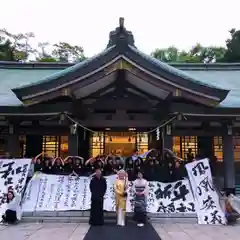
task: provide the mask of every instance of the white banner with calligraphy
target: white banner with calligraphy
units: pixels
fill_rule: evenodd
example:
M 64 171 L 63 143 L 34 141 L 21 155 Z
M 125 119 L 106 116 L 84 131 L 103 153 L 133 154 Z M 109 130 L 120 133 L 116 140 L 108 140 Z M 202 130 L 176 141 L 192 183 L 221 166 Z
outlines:
M 226 220 L 225 215 L 220 205 L 219 197 L 214 187 L 212 178 L 211 169 L 209 164 L 209 160 L 206 158 L 204 159 L 191 162 L 193 163 L 186 164 L 186 167 L 194 196 L 195 200 L 195 204 L 198 217 L 198 224 L 226 224 Z
M 31 159 L 0 159 L 0 218 L 5 213 L 6 207 L 6 198 L 7 192 L 9 187 L 12 187 L 16 193 L 20 195 L 25 187 L 27 176 L 31 161 Z
M 23 212 L 44 211 L 56 211 L 79 210 L 89 210 L 91 202 L 91 195 L 89 187 L 90 181 L 91 179 L 87 177 L 64 176 L 54 175 L 38 174 L 33 177 L 26 190 L 23 201 Z M 171 183 L 149 182 L 149 194 L 147 198 L 147 208 L 148 212 L 155 213 L 160 212 L 164 213 L 189 212 L 193 213 L 195 210 L 194 202 L 188 179 Z M 104 200 L 104 209 L 107 211 L 115 211 L 115 203 L 114 184 L 117 176 L 112 176 L 106 177 L 107 183 L 107 189 Z M 132 212 L 134 203 L 133 183 L 129 182 L 127 205 L 127 212 Z

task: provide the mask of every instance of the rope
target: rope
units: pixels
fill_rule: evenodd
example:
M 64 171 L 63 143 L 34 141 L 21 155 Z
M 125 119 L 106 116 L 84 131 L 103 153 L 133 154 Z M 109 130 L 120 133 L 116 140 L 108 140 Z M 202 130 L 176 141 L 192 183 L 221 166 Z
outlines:
M 184 120 L 186 120 L 186 117 L 181 113 L 177 113 L 176 115 L 165 122 L 163 123 L 151 130 L 146 132 L 148 134 L 153 132 L 156 131 L 156 130 L 164 127 L 175 120 L 178 116 L 183 116 Z M 98 133 L 98 132 L 91 129 L 87 127 L 86 127 L 75 120 L 67 114 L 65 113 L 61 113 L 72 122 L 83 129 L 92 133 Z

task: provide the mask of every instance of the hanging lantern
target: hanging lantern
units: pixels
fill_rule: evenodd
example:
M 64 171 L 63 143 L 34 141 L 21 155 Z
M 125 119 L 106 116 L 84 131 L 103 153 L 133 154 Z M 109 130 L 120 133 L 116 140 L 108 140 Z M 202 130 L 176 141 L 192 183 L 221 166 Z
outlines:
M 232 135 L 232 126 L 233 125 L 229 124 L 227 126 L 227 131 L 228 135 Z
M 72 125 L 71 126 L 70 128 L 71 134 L 75 135 L 77 130 L 77 123 L 76 123 Z
M 65 115 L 62 113 L 61 112 L 59 120 L 59 124 L 62 124 L 63 123 L 65 119 Z
M 166 133 L 167 135 L 171 135 L 171 130 L 172 132 L 171 125 L 167 125 L 166 128 Z
M 182 119 L 182 114 L 179 113 L 177 116 L 177 120 L 181 121 Z
M 10 124 L 9 127 L 9 134 L 13 134 L 14 132 L 14 128 L 13 124 Z

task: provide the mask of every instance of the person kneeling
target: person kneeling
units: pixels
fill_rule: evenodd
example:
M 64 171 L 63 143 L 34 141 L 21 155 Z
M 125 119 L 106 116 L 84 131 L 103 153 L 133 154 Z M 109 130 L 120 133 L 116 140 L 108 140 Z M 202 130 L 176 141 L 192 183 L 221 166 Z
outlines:
M 11 188 L 9 188 L 8 191 L 6 198 L 6 200 L 7 201 L 3 202 L 7 204 L 5 213 L 2 217 L 2 223 L 10 224 L 14 224 L 18 221 L 16 220 L 20 220 L 20 205 L 21 197 Z

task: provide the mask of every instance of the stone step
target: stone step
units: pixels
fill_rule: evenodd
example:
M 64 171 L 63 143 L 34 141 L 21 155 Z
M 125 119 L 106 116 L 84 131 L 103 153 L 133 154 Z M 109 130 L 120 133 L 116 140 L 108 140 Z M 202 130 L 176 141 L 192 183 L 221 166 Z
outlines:
M 89 211 L 52 211 L 50 212 L 41 212 L 23 213 L 23 216 L 22 221 L 25 222 L 53 222 L 76 223 L 87 223 L 89 219 Z M 197 215 L 195 214 L 183 213 L 184 214 L 178 213 L 168 214 L 162 213 L 158 213 L 154 214 L 149 212 L 148 216 L 149 220 L 153 222 L 162 223 L 196 223 L 197 221 Z M 115 223 L 116 221 L 116 213 L 112 212 L 105 212 L 104 214 L 104 218 L 106 223 Z M 134 215 L 131 213 L 127 213 L 127 221 L 132 221 L 132 216 Z

